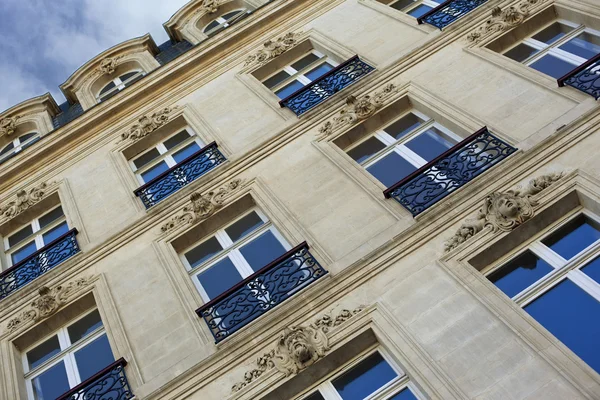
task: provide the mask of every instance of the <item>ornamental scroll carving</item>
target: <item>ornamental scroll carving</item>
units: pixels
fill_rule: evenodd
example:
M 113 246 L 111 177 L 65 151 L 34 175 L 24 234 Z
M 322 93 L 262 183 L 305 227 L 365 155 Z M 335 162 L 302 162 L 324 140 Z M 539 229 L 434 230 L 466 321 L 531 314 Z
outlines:
M 494 231 L 510 231 L 522 224 L 534 216 L 535 212 L 534 207 L 538 205 L 537 201 L 534 197 L 545 189 L 552 185 L 562 177 L 564 173 L 551 173 L 551 174 L 540 176 L 530 181 L 526 188 L 523 189 L 519 188 L 505 192 L 496 192 L 491 194 L 486 198 L 482 207 L 474 218 L 468 219 L 464 222 L 451 239 L 445 243 L 445 251 L 447 252 L 457 247 L 470 239 L 486 228 L 490 228 Z
M 19 120 L 21 117 L 19 116 L 15 116 L 17 117 L 8 117 L 1 119 L 0 120 L 0 137 L 7 136 L 14 134 L 17 128 L 17 124 Z
M 271 60 L 284 53 L 296 45 L 297 45 L 302 33 L 289 33 L 276 39 L 267 41 L 263 44 L 263 48 L 254 54 L 247 57 L 245 61 L 245 66 L 247 66 L 255 63 L 259 65 L 262 65 Z
M 119 62 L 123 57 L 123 55 L 122 55 L 112 58 L 106 58 L 101 61 L 99 67 L 95 69 L 96 74 L 113 74 L 119 64 Z
M 0 205 L 0 217 L 7 218 L 13 218 L 36 204 L 43 199 L 46 194 L 55 183 L 47 184 L 43 183 L 27 191 L 25 190 L 21 190 L 16 194 L 16 198 L 4 205 Z
M 346 104 L 339 113 L 339 115 L 328 121 L 319 128 L 318 141 L 329 136 L 334 132 L 346 126 L 354 124 L 370 117 L 384 105 L 389 98 L 399 91 L 395 84 L 391 83 L 384 87 L 381 91 L 377 91 L 370 95 L 366 95 L 360 98 L 353 96 L 349 96 L 346 100 Z
M 325 315 L 306 327 L 299 327 L 293 326 L 285 329 L 279 338 L 274 348 L 257 359 L 256 368 L 244 374 L 244 381 L 233 385 L 232 392 L 237 392 L 259 378 L 266 372 L 274 368 L 286 376 L 298 373 L 313 364 L 326 355 L 330 348 L 328 334 L 331 328 L 339 326 L 363 310 L 362 306 L 354 310 L 342 310 L 337 316 Z
M 51 289 L 44 286 L 39 289 L 39 297 L 30 304 L 27 310 L 23 311 L 19 316 L 14 318 L 9 321 L 6 327 L 7 333 L 12 333 L 20 329 L 25 326 L 39 322 L 55 314 L 62 306 L 66 304 L 80 292 L 92 283 L 96 278 L 88 276 Z
M 171 114 L 178 109 L 178 105 L 173 107 L 167 107 L 150 115 L 143 116 L 139 118 L 137 123 L 132 126 L 127 132 L 122 133 L 121 137 L 121 141 L 130 140 L 134 142 L 139 140 L 161 127 L 170 121 Z
M 199 8 L 196 12 L 197 13 L 207 13 L 211 14 L 217 12 L 220 6 L 221 5 L 226 2 L 231 0 L 201 0 Z
M 190 197 L 191 204 L 183 208 L 183 212 L 170 220 L 160 227 L 163 233 L 171 231 L 183 225 L 199 222 L 208 218 L 212 215 L 219 209 L 223 207 L 225 198 L 244 186 L 245 182 L 240 179 L 236 179 L 214 191 L 210 191 L 204 194 L 197 193 L 193 193 Z

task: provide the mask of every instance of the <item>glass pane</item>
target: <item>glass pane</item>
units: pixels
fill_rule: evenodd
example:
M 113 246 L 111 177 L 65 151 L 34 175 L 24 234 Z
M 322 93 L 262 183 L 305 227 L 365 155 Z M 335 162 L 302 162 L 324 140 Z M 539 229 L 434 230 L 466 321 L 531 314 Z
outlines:
M 240 251 L 248 263 L 254 271 L 257 271 L 285 253 L 287 251 L 283 246 L 270 230 L 269 230 L 247 244 L 240 248 Z
M 134 160 L 134 164 L 136 167 L 138 169 L 149 163 L 151 161 L 155 159 L 161 155 L 157 149 L 152 149 Z
M 271 89 L 273 87 L 279 84 L 285 80 L 286 79 L 290 77 L 290 74 L 285 71 L 281 71 L 267 79 L 263 82 L 264 85 Z
M 173 154 L 173 158 L 175 159 L 176 163 L 180 163 L 189 157 L 190 157 L 196 153 L 200 150 L 200 146 L 195 142 L 194 142 L 189 145 L 185 147 L 181 150 Z
M 100 97 L 112 89 L 116 87 L 115 83 L 113 82 L 111 82 L 108 84 L 100 91 L 99 96 Z
M 524 61 L 533 55 L 540 51 L 526 44 L 522 43 L 504 53 L 505 56 L 510 58 L 518 62 L 522 62 Z
M 30 370 L 35 368 L 61 351 L 59 341 L 57 336 L 53 336 L 41 344 L 29 351 L 26 355 Z
M 196 267 L 220 252 L 223 248 L 215 237 L 213 237 L 199 245 L 185 254 L 185 256 L 192 268 Z
M 277 91 L 276 90 L 276 94 L 280 99 L 284 99 L 287 97 L 291 95 L 303 87 L 304 87 L 304 85 L 298 81 L 294 80 L 293 82 L 285 86 L 281 89 Z
M 71 343 L 74 344 L 81 339 L 85 337 L 99 328 L 103 325 L 98 310 L 95 310 L 70 326 L 68 327 L 68 331 Z
M 574 29 L 569 26 L 563 24 L 559 22 L 556 22 L 551 25 L 535 35 L 531 38 L 538 40 L 547 44 L 553 43 L 564 36 L 568 33 Z
M 418 18 L 422 16 L 434 8 L 421 4 L 406 13 L 416 18 Z
M 30 133 L 23 135 L 19 137 L 19 140 L 21 144 L 32 138 L 38 134 L 37 132 L 33 132 L 31 133 Z
M 68 226 L 66 222 L 64 222 L 53 228 L 44 234 L 42 235 L 43 239 L 44 245 L 46 245 L 57 239 L 61 236 L 67 233 L 69 230 Z
M 34 396 L 36 400 L 54 400 L 66 392 L 70 390 L 64 362 L 62 361 L 50 368 L 32 380 Z
M 598 340 L 600 333 L 600 303 L 568 279 L 563 281 L 524 308 L 535 319 L 596 371 L 600 373 L 600 353 L 598 349 Z
M 417 398 L 412 392 L 409 388 L 405 388 L 405 389 L 390 398 L 389 400 L 418 400 Z
M 243 10 L 235 10 L 235 11 L 228 13 L 225 14 L 221 17 L 224 18 L 226 20 L 228 20 L 243 12 Z
M 122 82 L 124 82 L 139 74 L 138 70 L 133 72 L 130 72 L 122 75 L 118 78 L 120 78 Z
M 325 62 L 309 72 L 305 74 L 304 74 L 309 80 L 314 81 L 316 80 L 323 75 L 334 68 L 333 65 L 329 64 L 330 63 Z
M 523 290 L 549 273 L 553 271 L 553 268 L 529 250 L 510 261 L 499 269 L 486 277 L 508 296 L 512 298 Z
M 197 276 L 197 278 L 209 297 L 211 299 L 224 292 L 242 280 L 242 277 L 229 258 L 224 258 L 224 259 L 216 263 L 206 270 Z
M 306 400 L 325 400 L 323 396 L 318 391 L 303 399 Z
M 204 33 L 206 33 L 218 27 L 221 24 L 216 20 L 213 21 L 207 25 L 205 29 L 204 28 Z
M 568 260 L 593 243 L 600 239 L 600 226 L 594 221 L 584 215 L 580 215 L 544 239 L 542 243 L 549 247 L 564 258 Z
M 13 265 L 21 261 L 37 251 L 37 249 L 36 245 L 34 241 L 32 241 L 13 253 L 12 252 L 11 257 Z
M 237 241 L 248 234 L 264 224 L 263 220 L 259 216 L 256 212 L 253 211 L 228 227 L 225 230 L 228 235 L 233 242 Z
M 580 270 L 583 271 L 583 272 L 598 283 L 600 284 L 600 257 L 595 259 Z
M 8 144 L 0 151 L 0 155 L 3 155 L 9 152 L 13 149 L 14 149 L 14 145 L 12 142 Z
M 389 187 L 396 183 L 417 169 L 416 167 L 411 164 L 395 152 L 390 152 L 390 153 L 367 168 L 367 170 L 387 187 Z
M 371 137 L 359 145 L 352 149 L 347 152 L 349 156 L 359 163 L 363 162 L 387 146 L 375 137 Z
M 573 39 L 562 45 L 559 48 L 566 51 L 584 58 L 589 59 L 600 53 L 600 37 L 592 34 L 588 32 L 583 32 L 577 36 Z
M 292 64 L 291 63 L 291 67 L 298 71 L 300 71 L 316 61 L 320 59 L 319 58 L 316 54 L 312 53 L 310 53 L 299 60 Z
M 141 176 L 144 182 L 148 182 L 169 169 L 169 168 L 165 161 L 162 161 L 157 164 L 151 168 L 141 174 Z
M 31 139 L 24 143 L 22 141 L 21 149 L 25 149 L 37 142 L 39 139 L 40 141 L 40 137 L 35 137 Z
M 397 374 L 378 352 L 371 355 L 340 377 L 333 380 L 333 385 L 341 396 L 343 400 L 362 400 L 366 397 L 384 386 L 393 379 L 397 377 Z
M 77 366 L 82 382 L 93 375 L 106 367 L 115 361 L 110 346 L 106 334 L 103 335 L 94 340 L 81 349 L 74 353 Z
M 31 225 L 28 225 L 17 232 L 9 236 L 8 240 L 9 244 L 9 247 L 12 247 L 26 238 L 33 234 L 33 229 Z
M 431 127 L 408 142 L 407 142 L 406 146 L 413 151 L 426 160 L 430 161 L 455 145 L 457 141 L 453 139 L 435 127 Z
M 383 129 L 393 137 L 398 140 L 422 124 L 425 121 L 413 113 L 410 113 Z
M 170 138 L 164 141 L 164 143 L 165 147 L 169 150 L 173 148 L 191 137 L 189 133 L 185 130 L 184 130 Z
M 541 72 L 551 76 L 557 79 L 563 76 L 575 68 L 577 65 L 568 62 L 560 59 L 551 55 L 546 55 L 529 65 L 533 68 Z
M 414 0 L 400 0 L 396 2 L 392 4 L 391 3 L 391 7 L 396 9 L 398 10 L 402 10 L 408 6 L 413 4 L 414 2 Z
M 63 213 L 62 207 L 59 206 L 59 207 L 39 218 L 39 223 L 41 228 L 43 228 L 47 226 L 51 223 L 64 216 L 64 211 Z

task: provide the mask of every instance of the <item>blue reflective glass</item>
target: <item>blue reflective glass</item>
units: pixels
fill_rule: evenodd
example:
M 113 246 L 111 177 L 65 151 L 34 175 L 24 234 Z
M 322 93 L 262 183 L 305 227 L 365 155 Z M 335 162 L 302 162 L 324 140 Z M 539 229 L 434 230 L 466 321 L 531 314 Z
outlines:
M 578 65 L 572 64 L 551 55 L 546 55 L 529 65 L 533 68 L 543 73 L 553 77 L 557 79 L 565 75 L 572 70 Z
M 581 358 L 597 372 L 600 372 L 600 353 L 598 343 L 600 336 L 600 303 L 572 282 L 566 279 L 528 305 L 523 308 L 542 325 Z
M 600 37 L 592 34 L 588 32 L 583 32 L 577 36 L 573 39 L 562 45 L 559 48 L 586 59 L 589 59 L 600 53 Z
M 226 291 L 242 280 L 242 277 L 228 257 L 224 258 L 197 276 L 197 278 L 208 295 L 211 299 Z
M 94 340 L 81 349 L 74 353 L 76 362 L 81 380 L 83 381 L 100 371 L 115 361 L 107 337 L 105 333 L 103 335 Z
M 37 251 L 37 248 L 34 241 L 24 246 L 17 251 L 11 254 L 13 265 L 26 258 L 32 254 Z
M 247 244 L 240 248 L 240 251 L 253 270 L 257 271 L 285 253 L 286 251 L 283 246 L 270 230 L 269 230 L 259 236 Z
M 600 284 L 600 257 L 598 257 L 582 268 L 581 271 L 583 272 L 598 283 Z
M 40 365 L 61 351 L 59 341 L 57 336 L 54 336 L 37 346 L 33 349 L 27 352 L 27 359 L 30 369 L 33 369 Z
M 304 85 L 298 81 L 293 81 L 293 82 L 284 87 L 276 92 L 276 94 L 280 99 L 284 99 L 303 87 L 304 87 Z
M 567 25 L 565 25 L 559 22 L 554 22 L 554 23 L 533 36 L 532 38 L 548 44 L 554 43 L 559 39 L 563 37 L 568 33 L 574 29 Z
M 418 400 L 416 396 L 414 395 L 410 389 L 406 388 L 397 394 L 391 397 L 389 400 Z
M 422 16 L 434 8 L 427 6 L 422 4 L 418 6 L 409 11 L 408 14 L 416 18 L 418 18 Z
M 593 243 L 600 239 L 600 228 L 598 224 L 584 215 L 580 215 L 541 241 L 547 246 L 567 260 L 571 258 Z
M 395 152 L 392 152 L 387 155 L 366 169 L 387 187 L 389 187 L 416 170 L 417 168 L 411 164 Z
M 413 113 L 409 113 L 397 121 L 387 126 L 384 131 L 389 134 L 397 140 L 403 137 L 421 125 L 424 121 L 419 117 Z
M 176 163 L 180 163 L 200 150 L 200 146 L 196 143 L 194 142 L 187 146 L 183 149 L 173 154 L 173 158 L 175 159 Z
M 73 344 L 77 342 L 81 339 L 85 337 L 99 328 L 103 325 L 98 310 L 95 310 L 68 327 L 68 331 L 71 343 Z
M 406 146 L 413 151 L 426 160 L 430 161 L 447 150 L 453 147 L 457 142 L 450 138 L 435 127 L 431 127 L 408 142 Z
M 232 242 L 235 242 L 244 237 L 264 224 L 263 220 L 260 217 L 256 212 L 251 212 L 225 229 L 225 230 Z
M 360 163 L 366 160 L 387 146 L 375 137 L 371 137 L 360 144 L 354 148 L 348 151 L 348 155 L 353 158 L 356 162 Z
M 64 222 L 53 228 L 44 234 L 43 233 L 43 237 L 44 245 L 46 245 L 57 239 L 61 236 L 68 232 L 69 230 L 68 226 L 66 222 Z
M 306 77 L 312 81 L 316 80 L 317 79 L 326 73 L 334 68 L 331 64 L 327 63 L 322 64 L 316 68 L 305 74 Z
M 169 168 L 166 162 L 162 161 L 161 162 L 157 164 L 145 172 L 141 174 L 142 178 L 146 183 L 150 181 L 162 173 L 168 170 Z
M 192 268 L 194 268 L 198 266 L 212 257 L 218 253 L 223 250 L 223 248 L 215 237 L 213 237 L 199 245 L 185 254 L 185 256 L 189 263 Z
M 32 380 L 33 391 L 36 400 L 54 400 L 69 390 L 70 390 L 64 362 L 61 362 L 50 368 Z
M 493 273 L 488 276 L 488 279 L 507 295 L 512 298 L 523 290 L 549 273 L 553 271 L 553 268 L 530 251 L 526 252 L 512 260 Z
M 397 377 L 397 374 L 378 352 L 376 352 L 368 357 L 350 370 L 338 378 L 332 381 L 333 385 L 340 395 L 343 400 L 362 400 L 366 397 L 384 386 L 392 380 Z

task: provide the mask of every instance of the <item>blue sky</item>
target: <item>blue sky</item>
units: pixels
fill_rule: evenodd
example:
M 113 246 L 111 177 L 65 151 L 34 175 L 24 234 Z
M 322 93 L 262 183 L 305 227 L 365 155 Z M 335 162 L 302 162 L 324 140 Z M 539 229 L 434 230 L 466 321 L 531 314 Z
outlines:
M 101 52 L 125 40 L 150 33 L 158 45 L 168 39 L 162 25 L 174 13 L 188 1 L 186 0 L 0 0 L 0 112 L 27 99 L 49 92 L 53 95 L 59 104 L 65 100 L 59 87 L 78 67 Z

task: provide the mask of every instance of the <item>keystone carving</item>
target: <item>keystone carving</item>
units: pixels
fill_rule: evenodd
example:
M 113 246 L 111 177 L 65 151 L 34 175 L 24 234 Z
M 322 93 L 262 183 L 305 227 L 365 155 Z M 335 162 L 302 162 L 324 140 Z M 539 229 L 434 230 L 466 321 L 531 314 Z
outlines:
M 170 119 L 170 114 L 177 110 L 178 106 L 167 107 L 150 115 L 143 116 L 139 118 L 137 123 L 132 126 L 127 132 L 122 133 L 121 137 L 121 141 L 130 140 L 134 142 L 139 140 L 166 124 Z
M 534 207 L 538 205 L 537 201 L 534 197 L 542 191 L 552 185 L 562 177 L 564 173 L 553 173 L 541 176 L 530 181 L 527 187 L 523 189 L 519 188 L 505 192 L 496 192 L 491 194 L 486 198 L 482 207 L 478 212 L 475 218 L 468 219 L 464 222 L 451 239 L 445 243 L 445 251 L 447 252 L 457 247 L 470 239 L 486 228 L 490 228 L 494 231 L 510 231 L 522 224 L 534 216 L 535 212 Z
M 20 116 L 13 117 L 15 118 L 8 117 L 1 119 L 0 120 L 0 137 L 13 135 L 12 134 L 16 131 L 17 126 L 17 123 L 20 118 Z
M 274 348 L 256 360 L 256 368 L 244 374 L 244 381 L 233 385 L 232 392 L 237 392 L 252 383 L 259 378 L 266 372 L 274 368 L 286 376 L 296 374 L 321 359 L 330 350 L 328 334 L 331 328 L 339 326 L 363 310 L 362 306 L 352 311 L 343 310 L 335 317 L 325 315 L 312 324 L 306 327 L 299 327 L 293 326 L 285 329 L 279 338 Z
M 319 133 L 317 139 L 322 139 L 345 126 L 354 124 L 370 117 L 385 104 L 388 99 L 398 92 L 398 88 L 395 84 L 391 83 L 384 87 L 381 91 L 377 91 L 371 95 L 366 95 L 360 98 L 351 95 L 346 100 L 346 104 L 336 117 L 322 125 L 319 129 Z
M 226 1 L 220 0 L 202 0 L 199 8 L 197 12 L 203 13 L 207 13 L 211 14 L 217 12 L 221 4 L 225 2 Z
M 296 45 L 302 33 L 291 33 L 291 32 L 274 40 L 269 40 L 263 44 L 263 48 L 254 54 L 247 57 L 245 61 L 245 66 L 255 63 L 261 65 L 271 60 L 284 53 Z
M 5 328 L 8 333 L 12 333 L 27 325 L 39 322 L 55 314 L 62 306 L 66 304 L 85 288 L 91 284 L 94 278 L 91 276 L 75 280 L 63 286 L 58 286 L 52 289 L 43 286 L 38 290 L 39 297 L 30 304 L 27 310 L 23 311 L 19 316 L 10 320 Z
M 16 199 L 4 205 L 0 205 L 0 215 L 6 218 L 13 218 L 34 205 L 44 198 L 48 188 L 47 183 L 43 183 L 27 191 L 23 190 L 17 192 Z

